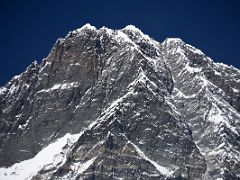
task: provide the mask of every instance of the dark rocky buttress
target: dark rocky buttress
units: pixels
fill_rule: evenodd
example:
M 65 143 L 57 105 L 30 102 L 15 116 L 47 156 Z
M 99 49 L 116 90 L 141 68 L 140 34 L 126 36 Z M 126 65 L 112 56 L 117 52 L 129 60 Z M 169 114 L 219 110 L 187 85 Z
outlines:
M 231 66 L 215 63 L 199 50 L 185 43 L 179 39 L 167 39 L 162 43 L 155 41 L 133 26 L 129 26 L 120 30 L 113 30 L 106 28 L 97 29 L 88 24 L 81 28 L 71 32 L 64 38 L 57 41 L 48 56 L 39 65 L 36 61 L 28 67 L 25 72 L 14 78 L 0 89 L 0 164 L 0 178 L 25 179 L 193 179 L 236 179 L 240 177 L 240 74 L 239 70 Z

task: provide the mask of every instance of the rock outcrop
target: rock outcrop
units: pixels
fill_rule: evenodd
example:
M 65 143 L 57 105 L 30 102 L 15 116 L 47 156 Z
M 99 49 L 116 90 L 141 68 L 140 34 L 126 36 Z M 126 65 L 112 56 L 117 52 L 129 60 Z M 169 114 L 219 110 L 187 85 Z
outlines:
M 39 64 L 35 61 L 21 74 L 13 79 L 0 89 L 0 159 L 0 178 L 25 179 L 150 179 L 236 179 L 240 177 L 240 70 L 223 64 L 216 63 L 199 50 L 178 39 L 167 39 L 162 43 L 155 41 L 132 25 L 120 30 L 112 30 L 105 27 L 98 29 L 88 24 L 81 28 L 71 32 L 64 38 L 57 41 L 47 57 Z M 31 170 L 25 169 L 31 166 Z

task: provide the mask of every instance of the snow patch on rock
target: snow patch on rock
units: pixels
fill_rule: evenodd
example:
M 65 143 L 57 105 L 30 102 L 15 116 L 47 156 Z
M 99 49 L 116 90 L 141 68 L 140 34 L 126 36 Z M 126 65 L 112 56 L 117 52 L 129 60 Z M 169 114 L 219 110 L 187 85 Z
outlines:
M 70 150 L 70 148 L 78 139 L 81 135 L 83 133 L 78 133 L 80 134 L 66 134 L 64 137 L 60 138 L 46 147 L 41 150 L 34 158 L 17 163 L 7 168 L 0 168 L 0 179 L 9 180 L 19 180 L 23 179 L 25 180 L 32 179 L 32 177 L 36 175 L 39 171 L 43 169 L 50 169 L 55 168 L 64 163 L 66 159 L 66 152 Z

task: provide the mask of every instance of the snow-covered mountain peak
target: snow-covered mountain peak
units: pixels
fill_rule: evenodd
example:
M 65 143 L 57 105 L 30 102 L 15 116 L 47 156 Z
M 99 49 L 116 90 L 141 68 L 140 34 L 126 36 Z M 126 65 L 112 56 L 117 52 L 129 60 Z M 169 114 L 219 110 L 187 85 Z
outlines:
M 166 180 L 177 179 L 237 179 L 240 175 L 239 158 L 240 136 L 240 73 L 238 69 L 223 64 L 215 63 L 201 51 L 177 38 L 168 38 L 162 43 L 157 42 L 137 28 L 131 25 L 119 30 L 114 30 L 104 27 L 98 29 L 88 24 L 81 28 L 71 32 L 64 38 L 58 40 L 47 57 L 39 65 L 35 62 L 28 67 L 25 72 L 14 78 L 0 90 L 0 178 L 7 179 L 25 177 L 29 179 L 154 179 Z M 55 150 L 51 151 L 53 146 Z
M 127 26 L 122 29 L 128 30 L 135 31 L 143 32 L 140 30 L 140 29 L 133 25 L 127 25 Z
M 158 43 L 155 41 L 146 34 L 145 34 L 139 29 L 133 25 L 128 25 L 124 28 L 122 29 L 120 29 L 131 37 L 131 36 L 135 36 L 134 37 L 139 39 L 139 41 L 143 40 L 148 42 L 149 43 Z
M 150 39 L 150 37 L 142 32 L 142 31 L 135 26 L 133 25 L 128 25 L 124 28 L 120 30 L 125 31 L 127 31 L 137 35 L 142 35 L 140 36 L 147 38 L 145 39 Z
M 164 45 L 169 46 L 174 45 L 178 46 L 186 43 L 181 39 L 179 38 L 167 38 L 161 43 Z
M 90 23 L 86 23 L 86 24 L 82 26 L 82 27 L 77 29 L 72 32 L 74 33 L 78 33 L 84 30 L 93 30 L 93 31 L 98 29 L 96 27 L 91 25 Z

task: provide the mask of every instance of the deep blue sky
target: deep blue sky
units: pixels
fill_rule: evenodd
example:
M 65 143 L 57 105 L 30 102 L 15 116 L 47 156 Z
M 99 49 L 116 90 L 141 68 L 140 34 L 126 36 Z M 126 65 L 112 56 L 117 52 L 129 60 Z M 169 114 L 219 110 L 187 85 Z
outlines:
M 18 0 L 0 0 L 0 85 L 4 84 L 8 81 L 15 75 L 21 73 L 35 58 L 39 62 L 48 55 L 50 49 L 59 37 L 64 37 L 69 31 L 80 27 L 88 22 L 98 28 L 105 26 L 115 29 L 122 28 L 129 24 L 133 24 L 158 41 L 162 41 L 168 37 L 177 37 L 181 38 L 186 42 L 199 48 L 209 56 L 216 61 L 234 65 L 240 69 L 240 0 L 155 0 L 80 0 L 67 0 L 63 1 L 59 0 L 26 0 L 22 1 Z

